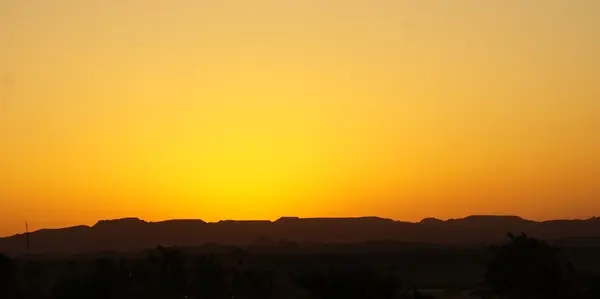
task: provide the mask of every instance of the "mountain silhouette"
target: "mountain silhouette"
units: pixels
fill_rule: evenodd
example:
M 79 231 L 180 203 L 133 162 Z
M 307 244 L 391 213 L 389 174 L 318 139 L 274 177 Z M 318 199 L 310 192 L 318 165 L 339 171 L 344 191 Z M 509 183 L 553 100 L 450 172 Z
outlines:
M 558 220 L 538 222 L 525 219 L 515 216 L 498 216 L 478 215 L 459 219 L 441 220 L 433 218 L 427 218 L 417 223 L 398 221 L 375 217 L 347 218 L 308 218 L 284 217 L 274 221 L 222 221 L 211 223 L 200 220 L 173 220 L 158 222 L 149 222 L 136 218 L 98 221 L 94 226 L 80 226 L 58 229 L 44 229 L 29 233 L 31 254 L 73 254 L 106 251 L 136 251 L 154 247 L 158 245 L 187 247 L 208 244 L 241 245 L 272 243 L 280 242 L 353 243 L 372 241 L 392 241 L 416 243 L 447 244 L 492 244 L 504 240 L 507 232 L 524 233 L 530 236 L 563 244 L 592 245 L 600 245 L 600 218 L 592 218 L 585 220 Z M 0 251 L 12 255 L 21 255 L 27 253 L 26 234 L 18 234 L 13 236 L 0 239 Z

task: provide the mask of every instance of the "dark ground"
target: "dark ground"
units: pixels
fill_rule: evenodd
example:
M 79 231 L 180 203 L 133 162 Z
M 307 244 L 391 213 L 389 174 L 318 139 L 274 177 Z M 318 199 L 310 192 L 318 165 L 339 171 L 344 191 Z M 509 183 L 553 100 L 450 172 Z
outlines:
M 182 259 L 186 280 L 193 284 L 194 278 L 198 271 L 198 261 L 209 260 L 216 263 L 223 271 L 222 276 L 231 283 L 237 274 L 255 270 L 266 271 L 277 286 L 276 290 L 290 298 L 308 298 L 302 285 L 302 277 L 316 273 L 353 273 L 367 270 L 371 273 L 392 273 L 403 285 L 418 289 L 455 290 L 472 290 L 481 285 L 490 258 L 488 247 L 482 246 L 451 246 L 401 243 L 395 242 L 370 242 L 354 244 L 305 244 L 289 243 L 235 247 L 212 245 L 189 248 L 168 248 L 169 251 L 177 252 Z M 72 277 L 86 277 L 100 271 L 119 273 L 125 270 L 125 277 L 131 273 L 159 273 L 157 269 L 164 266 L 166 257 L 156 248 L 140 252 L 130 253 L 114 253 L 108 252 L 82 255 L 62 256 L 22 256 L 15 259 L 21 281 L 34 285 L 38 294 L 49 294 L 54 292 L 58 283 Z M 568 247 L 561 249 L 563 255 L 578 271 L 600 275 L 600 247 Z M 107 262 L 110 266 L 98 266 Z

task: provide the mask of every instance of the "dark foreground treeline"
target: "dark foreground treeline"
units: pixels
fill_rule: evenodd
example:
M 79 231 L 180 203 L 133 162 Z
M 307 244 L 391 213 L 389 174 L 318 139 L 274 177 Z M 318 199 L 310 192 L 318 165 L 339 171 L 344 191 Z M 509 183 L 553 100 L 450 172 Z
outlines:
M 353 247 L 346 249 L 341 245 L 336 249 L 281 251 L 229 249 L 201 250 L 158 247 L 138 254 L 98 254 L 94 256 L 48 257 L 29 257 L 9 258 L 0 254 L 0 298 L 46 298 L 50 299 L 171 298 L 290 298 L 344 299 L 431 298 L 426 289 L 447 289 L 446 293 L 435 294 L 439 297 L 457 298 L 460 294 L 477 298 L 537 299 L 600 298 L 600 282 L 598 278 L 597 249 L 589 248 L 584 251 L 561 250 L 524 235 L 511 236 L 506 244 L 483 251 L 471 248 L 401 247 Z

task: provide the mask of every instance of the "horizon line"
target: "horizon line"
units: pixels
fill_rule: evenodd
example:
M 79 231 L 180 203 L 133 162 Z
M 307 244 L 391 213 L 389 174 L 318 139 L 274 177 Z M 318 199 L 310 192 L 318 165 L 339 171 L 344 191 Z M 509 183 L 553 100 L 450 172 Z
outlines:
M 426 220 L 436 220 L 444 222 L 455 220 L 462 220 L 475 217 L 492 217 L 515 218 L 520 220 L 538 223 L 557 221 L 585 221 L 600 218 L 600 216 L 592 216 L 585 218 L 568 218 L 541 220 L 533 220 L 516 215 L 504 214 L 472 214 L 467 216 L 456 218 L 447 218 L 445 219 L 433 217 L 425 217 L 418 221 L 408 221 L 376 216 L 360 216 L 338 217 L 309 217 L 287 216 L 281 216 L 275 220 L 263 219 L 223 219 L 216 221 L 206 221 L 200 218 L 175 218 L 153 221 L 148 221 L 138 217 L 127 217 L 104 219 L 97 220 L 94 224 L 90 225 L 84 224 L 70 226 L 46 228 L 42 228 L 24 233 L 17 233 L 9 235 L 0 236 L 0 238 L 6 238 L 33 233 L 41 231 L 52 230 L 57 230 L 80 227 L 92 228 L 97 225 L 103 222 L 119 221 L 124 220 L 134 220 L 143 222 L 147 224 L 158 223 L 162 223 L 172 221 L 195 221 L 202 222 L 206 224 L 217 224 L 225 222 L 262 222 L 275 223 L 283 219 L 312 220 L 331 220 L 354 219 L 378 219 L 401 223 L 419 224 Z

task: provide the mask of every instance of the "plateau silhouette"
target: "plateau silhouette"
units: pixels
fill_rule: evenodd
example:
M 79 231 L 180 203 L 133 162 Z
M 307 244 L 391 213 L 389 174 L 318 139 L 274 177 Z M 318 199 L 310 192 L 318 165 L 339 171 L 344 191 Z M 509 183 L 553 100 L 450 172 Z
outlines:
M 497 243 L 505 239 L 507 233 L 524 233 L 557 245 L 574 246 L 600 246 L 600 218 L 592 218 L 584 220 L 561 220 L 537 222 L 514 216 L 491 216 L 481 215 L 457 219 L 443 220 L 428 218 L 416 223 L 398 221 L 374 217 L 348 218 L 308 218 L 284 217 L 274 221 L 222 221 L 211 223 L 200 220 L 173 220 L 158 222 L 149 222 L 136 218 L 128 218 L 113 220 L 102 220 L 91 226 L 80 226 L 58 229 L 43 229 L 27 234 L 20 234 L 0 239 L 0 251 L 10 255 L 37 254 L 77 254 L 107 251 L 125 252 L 142 250 L 160 245 L 167 246 L 193 247 L 208 244 L 233 245 L 260 245 L 264 246 L 289 243 L 318 243 L 327 244 L 373 242 L 378 241 L 429 244 L 456 245 L 487 245 Z

